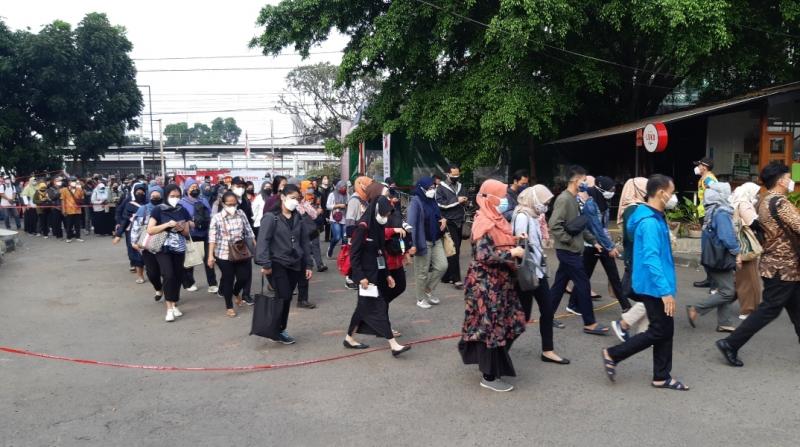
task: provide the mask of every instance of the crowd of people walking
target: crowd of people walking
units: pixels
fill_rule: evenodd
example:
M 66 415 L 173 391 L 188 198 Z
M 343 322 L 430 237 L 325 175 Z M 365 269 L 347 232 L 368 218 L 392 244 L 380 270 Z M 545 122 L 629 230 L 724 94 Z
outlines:
M 399 343 L 402 335 L 391 323 L 390 304 L 407 289 L 407 268 L 412 265 L 416 306 L 427 311 L 441 302 L 436 289 L 443 284 L 464 291 L 465 309 L 458 350 L 464 363 L 478 365 L 481 387 L 502 392 L 514 387 L 502 378 L 516 375 L 509 350 L 533 319 L 533 301 L 537 302 L 542 361 L 567 366 L 571 362 L 555 350 L 554 331 L 566 325 L 554 317 L 565 293 L 570 297 L 565 310 L 581 318 L 583 334 L 599 336 L 615 335 L 621 343 L 602 350 L 602 368 L 612 382 L 622 361 L 653 347 L 652 387 L 683 391 L 690 387 L 672 375 L 674 323 L 679 300 L 671 230 L 666 213 L 679 203 L 674 180 L 661 174 L 629 179 L 622 186 L 615 220 L 622 230 L 620 242 L 611 237 L 611 206 L 618 184 L 608 176 L 591 176 L 580 165 L 567 168 L 564 187 L 557 196 L 543 184 L 530 185 L 530 176 L 524 171 L 515 172 L 509 185 L 493 179 L 483 181 L 473 201 L 478 209 L 466 230 L 468 198 L 460 181 L 460 166 L 450 165 L 444 178 L 422 177 L 411 188 L 406 210 L 401 205 L 401 193 L 391 177 L 379 182 L 364 176 L 335 182 L 327 178 L 301 180 L 277 176 L 257 187 L 241 178 L 189 179 L 182 183 L 139 177 L 78 179 L 59 174 L 47 179 L 31 178 L 19 186 L 8 176 L 0 187 L 0 198 L 6 227 L 12 222 L 32 235 L 82 242 L 82 234 L 113 235 L 114 245 L 124 240 L 129 265 L 137 284 L 151 283 L 155 301 L 164 301 L 167 323 L 181 318 L 181 290 L 198 291 L 196 269 L 204 270 L 208 294 L 221 295 L 227 316 L 236 317 L 238 308 L 255 302 L 251 289 L 255 264 L 267 289 L 282 303 L 274 340 L 287 345 L 297 342 L 289 333 L 289 305 L 296 293 L 299 308 L 315 309 L 309 298 L 309 282 L 315 273 L 328 270 L 325 260 L 335 260 L 345 284 L 358 298 L 342 344 L 346 349 L 367 349 L 361 334 L 386 339 L 393 357 L 407 352 L 412 345 Z M 710 288 L 707 296 L 695 304 L 684 305 L 689 326 L 698 327 L 701 316 L 716 310 L 716 331 L 728 335 L 715 344 L 728 364 L 742 367 L 739 352 L 749 339 L 786 309 L 800 339 L 800 211 L 785 197 L 795 189 L 787 166 L 769 163 L 760 174 L 762 186 L 749 182 L 732 189 L 713 175 L 713 161 L 706 158 L 696 162 L 703 216 L 701 262 L 708 276 L 694 286 Z M 599 297 L 589 283 L 599 261 L 608 277 L 608 292 L 620 303 L 620 317 L 606 324 L 598 321 L 592 301 Z M 463 238 L 470 242 L 473 257 L 462 279 L 460 257 Z M 551 246 L 558 262 L 553 278 L 548 254 Z M 620 278 L 616 259 L 625 267 Z

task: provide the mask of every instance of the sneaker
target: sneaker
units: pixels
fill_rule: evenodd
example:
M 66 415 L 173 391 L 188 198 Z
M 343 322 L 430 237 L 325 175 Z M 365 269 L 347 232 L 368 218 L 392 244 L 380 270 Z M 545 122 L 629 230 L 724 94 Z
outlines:
M 295 339 L 288 335 L 287 331 L 282 331 L 278 336 L 278 342 L 283 344 L 286 345 L 290 345 L 296 343 Z
M 49 239 L 49 236 L 43 236 L 43 239 Z
M 416 304 L 419 307 L 423 309 L 430 309 L 432 306 L 424 299 L 422 300 L 418 300 Z
M 219 286 L 209 286 L 207 290 L 208 293 L 213 294 L 218 293 L 219 288 L 217 287 Z
M 253 306 L 254 304 L 254 299 L 250 296 L 244 296 L 243 299 L 244 303 L 249 306 Z
M 568 306 L 565 309 L 567 312 L 577 316 L 581 316 L 581 313 L 574 309 Z
M 318 272 L 326 272 L 328 269 L 328 267 L 324 265 L 317 269 Z
M 80 238 L 78 238 L 74 239 L 78 242 L 82 243 L 85 242 L 84 240 Z
M 71 243 L 74 241 L 71 239 L 66 239 L 65 242 L 67 243 Z
M 480 384 L 481 387 L 489 389 L 493 391 L 500 392 L 508 392 L 514 389 L 513 385 L 504 382 L 498 379 L 491 381 L 485 380 L 487 379 L 482 378 Z
M 190 287 L 185 289 L 186 291 L 191 292 L 197 291 L 198 289 L 195 283 Z
M 328 259 L 333 259 L 333 251 L 334 247 L 329 245 L 329 247 L 326 254 Z
M 175 317 L 173 309 L 168 309 L 166 313 L 165 321 L 168 322 L 173 322 L 175 321 Z
M 157 292 L 154 296 L 154 298 L 155 302 L 159 302 L 163 297 L 163 295 L 158 293 Z
M 175 317 L 179 317 L 183 316 L 182 312 L 176 307 L 173 307 L 173 314 Z
M 747 315 L 741 314 L 743 315 L 739 315 L 739 319 L 742 320 L 746 320 L 748 317 L 748 315 Z
M 346 277 L 345 280 L 345 287 L 352 290 L 357 290 L 358 286 L 357 284 L 352 281 L 349 277 Z
M 611 323 L 614 332 L 617 337 L 621 342 L 626 342 L 629 338 L 629 332 L 623 329 L 620 320 L 616 320 Z
M 433 297 L 431 293 L 426 293 L 426 298 L 429 304 L 436 305 L 440 304 L 440 300 L 438 298 L 434 297 Z

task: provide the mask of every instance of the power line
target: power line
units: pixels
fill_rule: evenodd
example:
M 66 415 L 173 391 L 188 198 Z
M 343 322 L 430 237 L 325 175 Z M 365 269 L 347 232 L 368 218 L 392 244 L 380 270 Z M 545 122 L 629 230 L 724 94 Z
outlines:
M 779 36 L 787 37 L 795 39 L 800 39 L 800 36 L 796 35 L 789 34 L 778 31 L 774 31 L 763 29 L 752 27 L 746 25 L 738 24 L 733 24 L 734 26 L 754 31 L 762 32 L 768 34 L 773 34 Z
M 684 77 L 675 74 L 653 71 L 608 60 L 559 47 L 544 43 L 540 43 L 545 47 L 562 52 L 594 61 L 642 72 L 649 73 L 655 75 L 666 76 L 679 78 Z M 427 1 L 425 0 L 414 0 L 420 3 L 424 4 L 461 19 L 471 22 L 489 29 L 490 25 L 487 24 L 458 13 L 446 10 L 445 8 Z M 499 30 L 509 35 L 512 35 L 504 30 Z
M 292 70 L 298 68 L 310 67 L 314 65 L 302 65 L 286 67 L 235 67 L 213 68 L 197 68 L 175 69 L 154 69 L 138 70 L 138 73 L 159 72 L 188 72 L 211 71 L 240 71 L 263 70 Z
M 178 60 L 191 60 L 214 59 L 225 59 L 248 58 L 267 58 L 271 56 L 269 55 L 258 54 L 260 55 L 226 55 L 204 56 L 193 56 L 171 57 L 132 58 L 133 61 L 155 61 Z M 310 52 L 309 55 L 340 54 L 344 53 L 341 49 L 336 51 L 328 51 Z M 273 57 L 296 56 L 302 56 L 298 53 L 282 53 L 275 55 L 270 55 Z

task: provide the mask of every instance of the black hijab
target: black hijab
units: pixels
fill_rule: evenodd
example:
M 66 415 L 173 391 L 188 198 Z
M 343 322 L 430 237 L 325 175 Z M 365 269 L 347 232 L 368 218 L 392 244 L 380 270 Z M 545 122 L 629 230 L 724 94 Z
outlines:
M 608 200 L 603 197 L 602 191 L 610 191 L 616 188 L 614 181 L 610 177 L 604 176 L 598 176 L 596 179 L 594 188 L 589 188 L 588 193 L 594 200 L 597 204 L 600 212 L 604 214 L 609 207 Z
M 385 240 L 384 231 L 385 225 L 382 225 L 377 222 L 376 217 L 378 214 L 385 215 L 389 214 L 393 208 L 389 201 L 386 197 L 381 195 L 370 202 L 369 203 L 365 212 L 360 221 L 360 222 L 368 225 L 368 236 L 375 241 L 379 249 L 384 250 Z

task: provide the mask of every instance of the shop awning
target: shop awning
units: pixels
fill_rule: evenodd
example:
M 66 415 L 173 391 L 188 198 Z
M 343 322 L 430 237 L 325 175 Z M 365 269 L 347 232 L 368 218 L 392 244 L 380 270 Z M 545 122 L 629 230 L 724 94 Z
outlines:
M 608 128 L 581 134 L 546 143 L 546 145 L 562 144 L 582 141 L 606 137 L 630 132 L 634 132 L 649 123 L 656 122 L 668 123 L 690 118 L 709 114 L 776 95 L 800 90 L 800 82 L 796 82 L 755 91 L 730 99 L 706 105 L 694 107 L 666 114 L 652 116 L 628 123 Z

